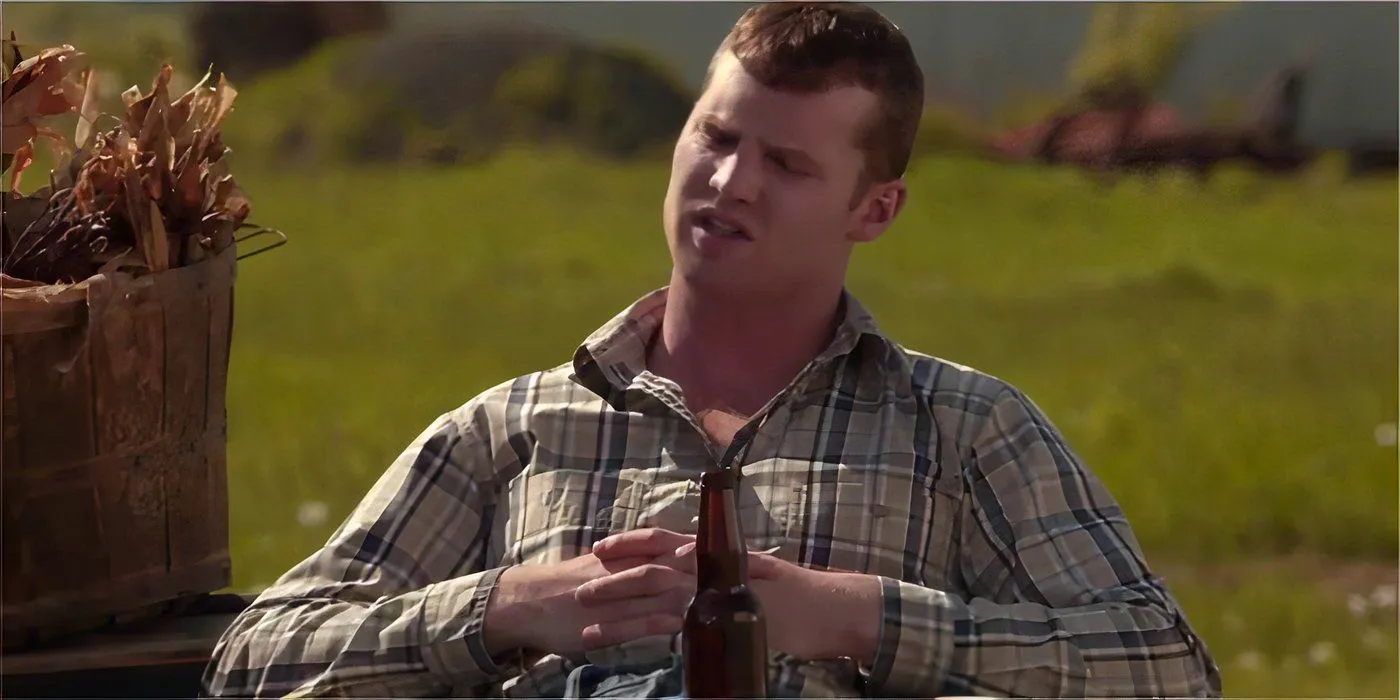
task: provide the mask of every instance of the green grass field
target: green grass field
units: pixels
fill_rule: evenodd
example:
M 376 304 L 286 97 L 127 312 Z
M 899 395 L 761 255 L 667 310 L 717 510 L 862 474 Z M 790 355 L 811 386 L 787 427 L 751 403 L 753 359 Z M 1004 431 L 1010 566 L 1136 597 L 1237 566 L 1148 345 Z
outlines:
M 1175 176 L 1102 183 L 1073 170 L 1002 166 L 952 159 L 919 161 L 911 178 L 912 204 L 886 238 L 859 252 L 850 284 L 894 337 L 913 348 L 994 373 L 1030 392 L 1124 505 L 1152 564 L 1164 575 L 1219 661 L 1230 697 L 1397 697 L 1397 643 L 1397 217 L 1396 179 L 1345 183 L 1329 165 L 1287 182 L 1227 170 L 1203 185 Z M 320 545 L 390 461 L 432 418 L 505 378 L 563 362 L 587 333 L 668 275 L 659 212 L 668 169 L 663 163 L 607 164 L 559 154 L 515 153 L 485 167 L 429 171 L 377 166 L 275 173 L 265 159 L 290 115 L 314 112 L 316 128 L 334 137 L 358 102 L 326 81 L 326 61 L 310 60 L 282 78 L 244 86 L 225 141 L 236 149 L 235 171 L 254 202 L 254 221 L 286 231 L 291 244 L 240 264 L 229 393 L 231 524 L 236 589 L 265 585 Z M 42 45 L 70 41 L 145 90 L 157 60 L 186 50 L 176 16 L 156 7 L 24 3 L 5 10 L 22 38 Z M 25 190 L 41 185 L 48 163 L 42 148 Z
M 1101 183 L 1076 172 L 925 159 L 911 176 L 911 205 L 885 238 L 859 252 L 850 284 L 893 336 L 914 348 L 982 369 L 1016 383 L 1042 405 L 1125 506 L 1151 561 L 1164 573 L 1222 665 L 1229 696 L 1391 697 L 1396 689 L 1397 399 L 1396 181 L 1345 183 L 1323 169 L 1287 182 L 1227 171 L 1204 185 L 1172 176 Z M 586 334 L 640 294 L 664 283 L 669 268 L 658 213 L 668 168 L 662 163 L 608 164 L 566 155 L 517 152 L 475 169 L 242 172 L 257 222 L 286 231 L 289 245 L 241 263 L 229 394 L 233 553 L 238 587 L 263 585 L 318 546 L 406 443 L 435 416 L 504 378 L 563 362 Z

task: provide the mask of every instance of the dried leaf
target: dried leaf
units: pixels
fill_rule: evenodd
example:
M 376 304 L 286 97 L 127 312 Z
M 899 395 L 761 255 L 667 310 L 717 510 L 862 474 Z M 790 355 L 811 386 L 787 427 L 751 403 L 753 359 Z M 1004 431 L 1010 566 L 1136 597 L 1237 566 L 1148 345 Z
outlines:
M 190 104 L 178 101 L 171 104 L 167 117 L 170 132 L 176 148 L 180 150 L 187 149 L 191 141 L 191 137 L 196 125 L 196 120 L 191 118 Z
M 166 178 L 173 184 L 174 176 L 176 169 L 177 146 L 174 137 L 167 134 L 160 144 L 163 148 L 162 171 Z
M 12 290 L 27 289 L 44 286 L 48 286 L 41 282 L 17 278 L 6 274 L 0 273 L 0 289 L 8 291 Z M 18 295 L 7 294 L 6 298 L 13 298 Z
M 144 192 L 135 169 L 131 167 L 124 169 L 124 180 L 123 187 L 126 219 L 131 227 L 137 248 L 141 250 L 147 263 L 153 271 L 157 269 L 158 261 L 162 259 L 157 254 L 156 244 L 148 221 L 150 212 L 149 201 L 144 198 Z
M 157 143 L 163 141 L 168 134 L 165 118 L 169 103 L 166 86 L 171 74 L 171 68 L 167 63 L 162 69 L 156 80 L 153 91 L 148 98 L 149 104 L 140 124 L 133 133 L 137 134 L 137 145 L 140 150 L 147 151 L 157 147 Z
M 84 56 L 70 45 L 45 50 L 19 64 L 3 83 L 3 125 L 9 127 L 33 123 L 46 116 L 63 114 L 77 109 L 81 100 L 79 95 L 76 100 L 72 89 L 65 89 L 65 77 Z M 15 152 L 19 144 L 6 141 L 5 152 Z
M 194 133 L 200 126 L 200 116 L 205 112 L 201 107 L 201 95 L 213 91 L 206 86 L 211 76 L 212 72 L 206 72 L 199 82 L 172 103 L 172 130 L 179 148 L 188 148 L 193 142 Z
M 32 142 L 26 141 L 13 154 L 8 189 L 12 192 L 18 192 L 22 174 L 34 161 Z
M 231 110 L 234 101 L 238 93 L 220 74 L 215 93 L 217 100 L 214 111 L 209 120 L 203 127 L 212 130 L 216 129 Z
M 178 200 L 183 208 L 189 211 L 195 212 L 199 211 L 203 200 L 199 168 L 194 166 L 189 156 L 192 151 L 186 151 L 186 159 L 177 177 L 175 188 Z
M 133 249 L 127 249 L 114 255 L 99 268 L 96 274 L 107 275 L 124 270 L 132 272 L 149 270 L 149 266 L 145 262 Z
M 233 245 L 234 230 L 249 216 L 250 203 L 229 172 L 220 127 L 232 109 L 237 93 L 223 76 L 209 72 L 195 86 L 172 101 L 169 87 L 174 68 L 163 64 L 147 95 L 135 86 L 122 93 L 123 113 L 112 117 L 117 124 L 104 132 L 99 126 L 96 72 L 89 70 L 78 80 L 66 78 L 70 66 L 60 60 L 70 54 L 48 51 L 44 60 L 30 60 L 6 82 L 6 94 L 24 98 L 6 106 L 7 114 L 51 110 L 64 102 L 80 116 L 73 138 L 80 148 L 64 163 L 58 163 L 49 178 L 56 188 L 61 182 L 65 190 L 50 199 L 50 206 L 16 237 L 7 221 L 4 234 L 6 275 L 21 268 L 51 282 L 65 275 L 79 280 L 124 258 L 124 268 L 157 272 L 198 261 Z M 61 138 L 30 120 L 11 124 L 7 119 L 4 137 L 17 136 L 17 144 L 29 145 L 36 137 L 48 139 L 58 151 L 68 148 Z M 32 145 L 13 174 L 15 178 L 32 159 Z M 22 268 L 9 267 L 16 260 L 24 264 Z
M 96 121 L 98 116 L 99 100 L 98 90 L 99 84 L 95 70 L 89 70 L 86 77 L 84 92 L 81 104 L 79 108 L 79 118 L 75 134 L 74 143 L 77 149 L 85 149 L 89 144 L 96 131 Z
M 141 92 L 138 86 L 133 85 L 122 93 L 120 94 L 125 108 L 129 111 L 133 106 L 142 99 Z
M 144 124 L 148 113 L 155 99 L 154 92 L 137 100 L 129 106 L 123 120 L 123 131 L 135 139 L 142 134 Z
M 207 71 L 201 79 L 176 101 L 179 104 L 189 105 L 197 96 L 211 89 L 206 85 L 212 76 L 212 69 Z
M 163 220 L 162 214 L 158 205 L 155 201 L 149 201 L 149 230 L 153 245 L 151 246 L 152 254 L 152 272 L 160 272 L 170 268 L 171 264 L 170 257 L 171 253 L 166 231 Z

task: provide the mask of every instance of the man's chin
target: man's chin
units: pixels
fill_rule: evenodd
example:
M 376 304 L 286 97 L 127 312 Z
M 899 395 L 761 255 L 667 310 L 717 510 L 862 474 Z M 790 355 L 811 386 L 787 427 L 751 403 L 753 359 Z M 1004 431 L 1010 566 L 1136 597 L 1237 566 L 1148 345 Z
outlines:
M 749 275 L 731 265 L 723 264 L 708 260 L 689 260 L 677 266 L 677 277 L 689 288 L 698 292 L 729 296 L 752 289 L 754 285 Z

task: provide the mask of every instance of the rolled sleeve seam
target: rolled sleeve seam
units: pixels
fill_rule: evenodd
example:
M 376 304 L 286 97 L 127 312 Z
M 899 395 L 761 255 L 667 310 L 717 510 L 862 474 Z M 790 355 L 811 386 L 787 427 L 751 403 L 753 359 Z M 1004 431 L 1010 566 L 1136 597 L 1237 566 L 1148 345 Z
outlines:
M 879 641 L 869 677 L 870 687 L 879 695 L 915 693 L 930 696 L 938 693 L 949 671 L 953 654 L 955 621 L 958 615 L 954 608 L 958 603 L 944 593 L 887 577 L 880 577 L 882 621 Z
M 462 593 L 456 581 L 451 580 L 432 584 L 428 589 L 424 605 L 424 630 L 429 649 L 425 659 L 435 672 L 450 680 L 455 680 L 465 676 L 480 676 L 482 681 L 500 680 L 510 671 L 491 658 L 486 646 L 484 632 L 486 608 L 505 568 L 488 569 L 475 581 L 465 605 L 460 607 L 457 599 Z M 462 630 L 463 634 L 442 634 L 444 630 Z

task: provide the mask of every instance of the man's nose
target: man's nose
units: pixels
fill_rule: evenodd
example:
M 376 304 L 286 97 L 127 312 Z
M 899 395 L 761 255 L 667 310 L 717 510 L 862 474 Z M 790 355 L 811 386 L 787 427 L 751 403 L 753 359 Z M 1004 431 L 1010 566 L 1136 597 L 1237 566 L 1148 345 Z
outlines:
M 718 160 L 714 174 L 710 180 L 710 185 L 725 199 L 731 199 L 749 203 L 757 198 L 760 185 L 760 175 L 758 164 L 753 157 L 741 153 L 740 149 L 736 149 Z

